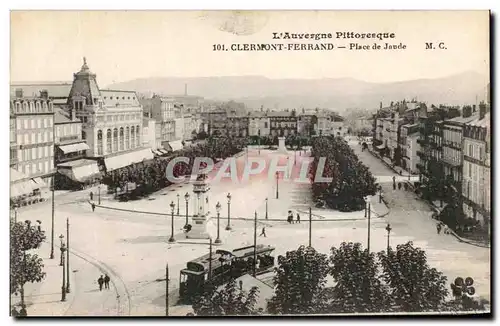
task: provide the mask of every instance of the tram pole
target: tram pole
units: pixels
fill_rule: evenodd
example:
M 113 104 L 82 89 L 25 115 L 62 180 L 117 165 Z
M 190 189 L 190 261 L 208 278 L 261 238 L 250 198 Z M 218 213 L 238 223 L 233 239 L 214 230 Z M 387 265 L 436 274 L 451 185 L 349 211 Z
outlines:
M 256 253 L 257 235 L 257 213 L 255 210 L 254 219 L 254 243 L 253 262 L 253 277 L 256 277 Z
M 309 207 L 309 247 L 312 247 L 312 214 L 311 207 Z
M 169 290 L 169 275 L 168 262 L 166 265 L 165 275 L 166 277 L 166 286 L 165 299 L 165 303 L 166 307 L 165 314 L 167 316 L 169 316 L 169 298 L 168 294 Z
M 211 281 L 212 277 L 212 239 L 210 236 L 209 247 L 209 269 L 208 280 Z

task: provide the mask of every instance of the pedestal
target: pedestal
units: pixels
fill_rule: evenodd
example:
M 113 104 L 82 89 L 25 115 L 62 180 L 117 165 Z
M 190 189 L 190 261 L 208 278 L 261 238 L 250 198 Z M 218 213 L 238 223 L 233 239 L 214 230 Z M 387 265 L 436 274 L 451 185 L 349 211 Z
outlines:
M 199 217 L 193 217 L 192 220 L 192 227 L 190 231 L 186 234 L 186 238 L 189 239 L 209 239 L 210 237 L 209 232 L 208 234 L 207 228 L 208 216 L 203 216 Z
M 285 137 L 278 137 L 278 151 L 283 153 L 287 153 L 287 151 L 285 143 Z

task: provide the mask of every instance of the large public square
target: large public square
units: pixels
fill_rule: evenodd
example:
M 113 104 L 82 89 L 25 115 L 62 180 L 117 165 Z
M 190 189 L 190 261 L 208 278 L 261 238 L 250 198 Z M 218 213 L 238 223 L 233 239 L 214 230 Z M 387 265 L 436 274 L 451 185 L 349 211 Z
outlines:
M 26 301 L 31 315 L 132 315 L 165 315 L 165 264 L 169 265 L 170 279 L 170 315 L 184 315 L 191 309 L 186 306 L 174 306 L 179 284 L 179 273 L 188 261 L 208 253 L 208 242 L 191 241 L 184 236 L 186 202 L 183 197 L 187 192 L 192 195 L 192 183 L 184 182 L 164 189 L 144 199 L 125 202 L 118 202 L 101 188 L 101 206 L 92 211 L 88 201 L 91 190 L 95 196 L 98 192 L 97 187 L 76 192 L 58 193 L 55 198 L 55 259 L 49 259 L 50 245 L 51 201 L 18 209 L 18 220 L 41 220 L 47 236 L 47 242 L 43 244 L 40 253 L 45 262 L 47 275 L 44 282 L 26 285 Z M 276 180 L 265 172 L 234 184 L 229 178 L 211 183 L 208 203 L 211 219 L 208 228 L 212 237 L 216 238 L 216 202 L 221 203 L 220 224 L 221 247 L 230 249 L 253 244 L 254 212 L 258 217 L 258 234 L 262 227 L 266 227 L 267 237 L 258 237 L 256 242 L 275 246 L 275 256 L 308 244 L 309 223 L 308 210 L 312 206 L 312 247 L 323 253 L 329 253 L 330 248 L 349 241 L 367 244 L 367 222 L 363 211 L 347 213 L 315 208 L 311 197 L 310 184 L 278 179 L 278 200 L 276 196 Z M 450 282 L 457 276 L 474 278 L 477 295 L 490 300 L 490 249 L 459 242 L 453 235 L 437 234 L 431 208 L 412 192 L 392 189 L 392 176 L 403 179 L 366 150 L 362 151 L 357 141 L 349 141 L 355 152 L 381 184 L 388 211 L 383 214 L 375 211 L 371 224 L 371 251 L 385 250 L 387 243 L 386 224 L 391 224 L 390 242 L 392 246 L 410 241 L 427 252 L 428 263 L 444 273 Z M 70 221 L 70 253 L 71 289 L 66 302 L 60 302 L 62 269 L 58 265 L 60 234 L 66 234 L 66 218 Z M 296 168 L 309 157 L 307 152 L 281 153 L 277 151 L 250 149 L 236 157 L 237 166 L 243 166 L 248 159 L 259 157 L 268 160 L 278 159 L 283 165 L 289 160 L 297 160 Z M 99 292 L 96 279 L 105 272 L 111 277 L 112 285 L 110 290 Z M 171 201 L 175 204 L 175 243 L 168 243 L 171 227 Z M 285 220 L 288 209 L 301 215 L 301 223 L 290 224 Z M 230 211 L 232 231 L 226 231 L 228 204 L 227 193 L 231 194 Z

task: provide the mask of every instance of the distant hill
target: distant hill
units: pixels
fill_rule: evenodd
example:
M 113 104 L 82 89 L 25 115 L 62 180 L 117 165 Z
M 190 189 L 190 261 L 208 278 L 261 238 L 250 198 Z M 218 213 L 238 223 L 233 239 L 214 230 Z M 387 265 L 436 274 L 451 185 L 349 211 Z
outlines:
M 475 102 L 477 96 L 479 101 L 486 97 L 486 77 L 476 72 L 466 72 L 459 74 L 439 79 L 424 79 L 385 83 L 372 83 L 350 78 L 328 79 L 271 79 L 259 76 L 213 77 L 184 78 L 170 77 L 145 78 L 112 84 L 106 87 L 113 89 L 120 89 L 133 90 L 146 94 L 156 93 L 169 94 L 183 94 L 186 83 L 188 87 L 188 93 L 215 100 L 231 100 L 244 103 L 251 108 L 259 108 L 263 106 L 271 109 L 324 107 L 343 111 L 347 108 L 378 108 L 380 101 L 387 105 L 390 101 L 409 100 L 413 98 L 433 104 L 443 104 L 458 105 Z

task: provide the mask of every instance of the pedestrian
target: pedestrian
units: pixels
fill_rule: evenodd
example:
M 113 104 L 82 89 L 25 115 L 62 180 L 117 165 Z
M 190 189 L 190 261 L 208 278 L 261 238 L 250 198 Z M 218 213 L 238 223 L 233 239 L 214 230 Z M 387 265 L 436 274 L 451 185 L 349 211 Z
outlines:
M 441 223 L 437 223 L 436 227 L 437 229 L 437 234 L 439 235 L 441 231 L 442 228 Z
M 288 217 L 287 220 L 289 224 L 291 224 L 293 219 L 293 215 L 291 211 L 289 209 L 288 213 Z
M 110 279 L 110 277 L 106 274 L 104 278 L 105 289 L 110 289 L 109 285 Z
M 23 304 L 19 313 L 19 316 L 22 317 L 26 317 L 27 315 L 26 306 Z
M 398 186 L 398 190 L 401 190 L 402 185 L 399 181 Z
M 392 179 L 393 181 L 393 190 L 397 189 L 396 188 L 396 180 L 395 182 L 396 179 L 394 175 Z
M 297 223 L 300 223 L 300 216 L 298 212 L 296 216 Z
M 93 203 L 91 203 L 93 213 L 95 210 L 95 204 Z
M 266 235 L 265 228 L 266 227 L 263 227 L 261 232 L 259 236 L 259 237 L 261 236 L 268 237 Z
M 101 275 L 98 280 L 99 290 L 100 291 L 102 291 L 104 280 L 103 276 Z
M 93 193 L 91 190 L 90 195 L 90 199 L 92 202 L 93 198 Z

